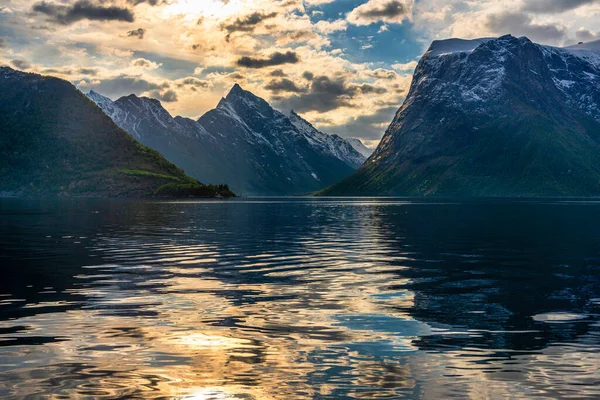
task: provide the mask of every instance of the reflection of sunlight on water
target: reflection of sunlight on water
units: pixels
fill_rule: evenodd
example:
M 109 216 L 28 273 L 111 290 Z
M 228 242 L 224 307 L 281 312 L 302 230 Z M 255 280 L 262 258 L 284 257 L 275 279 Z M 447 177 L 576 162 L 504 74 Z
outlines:
M 200 333 L 193 333 L 180 338 L 174 338 L 176 343 L 198 348 L 207 347 L 215 347 L 221 351 L 232 348 L 241 347 L 248 344 L 247 341 L 221 336 L 212 336 Z
M 56 386 L 56 395 L 79 396 L 197 399 L 395 398 L 403 397 L 488 399 L 538 394 L 554 398 L 568 392 L 571 383 L 589 384 L 598 378 L 599 356 L 596 333 L 578 334 L 577 343 L 519 349 L 521 335 L 531 335 L 533 343 L 557 325 L 542 323 L 557 320 L 573 322 L 577 313 L 546 313 L 527 317 L 541 326 L 513 327 L 508 321 L 515 316 L 504 304 L 487 301 L 496 295 L 497 271 L 473 278 L 473 260 L 484 262 L 486 256 L 480 247 L 469 253 L 464 248 L 421 254 L 414 244 L 407 243 L 404 228 L 377 217 L 386 211 L 369 202 L 366 210 L 355 204 L 343 213 L 311 205 L 310 215 L 302 215 L 302 230 L 292 223 L 271 230 L 266 223 L 242 221 L 232 226 L 186 210 L 186 220 L 176 220 L 170 212 L 165 217 L 171 226 L 151 225 L 143 213 L 129 231 L 99 235 L 90 246 L 101 262 L 76 271 L 73 286 L 63 291 L 78 301 L 52 300 L 24 304 L 24 309 L 49 311 L 22 315 L 16 320 L 0 321 L 0 329 L 24 328 L 10 333 L 11 340 L 54 339 L 34 350 L 25 342 L 0 353 L 0 371 L 6 371 L 14 382 L 29 382 L 13 388 L 18 395 L 33 395 L 52 384 Z M 451 257 L 447 273 L 440 265 L 442 257 Z M 464 260 L 468 268 L 452 270 Z M 565 373 L 566 369 L 577 371 L 577 378 Z
M 231 400 L 239 397 L 223 392 L 218 389 L 212 388 L 205 388 L 207 389 L 202 389 L 192 395 L 186 396 L 181 399 L 185 400 Z

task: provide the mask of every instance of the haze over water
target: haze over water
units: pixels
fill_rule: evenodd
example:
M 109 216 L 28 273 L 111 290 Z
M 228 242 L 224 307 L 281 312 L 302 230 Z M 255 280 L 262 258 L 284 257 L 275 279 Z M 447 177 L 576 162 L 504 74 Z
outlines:
M 283 199 L 256 198 L 226 201 L 65 200 L 39 202 L 0 198 L 0 263 L 4 273 L 0 285 L 0 398 L 139 398 L 244 399 L 500 398 L 596 398 L 600 396 L 600 202 L 569 200 L 447 200 L 299 198 Z

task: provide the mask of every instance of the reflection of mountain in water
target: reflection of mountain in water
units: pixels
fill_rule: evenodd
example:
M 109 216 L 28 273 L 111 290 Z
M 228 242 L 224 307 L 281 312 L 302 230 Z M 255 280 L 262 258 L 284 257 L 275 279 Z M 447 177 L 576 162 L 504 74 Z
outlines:
M 596 311 L 598 294 L 596 257 L 599 247 L 594 229 L 600 216 L 586 204 L 508 202 L 448 204 L 389 200 L 252 199 L 229 202 L 78 202 L 39 206 L 2 203 L 10 225 L 22 227 L 13 233 L 0 231 L 16 280 L 0 284 L 3 293 L 9 293 L 11 318 L 0 321 L 0 339 L 18 338 L 24 352 L 0 349 L 0 357 L 18 366 L 9 372 L 0 368 L 0 380 L 28 383 L 18 393 L 43 389 L 44 382 L 55 382 L 57 392 L 66 395 L 102 388 L 112 395 L 141 397 L 191 395 L 220 398 L 281 398 L 466 397 L 476 397 L 484 388 L 490 397 L 539 393 L 560 397 L 572 390 L 587 397 L 598 392 L 593 384 L 599 360 Z M 564 316 L 566 311 L 584 319 L 558 324 L 546 321 Z M 50 340 L 41 353 L 25 351 Z M 35 383 L 27 380 L 34 374 L 40 377 Z

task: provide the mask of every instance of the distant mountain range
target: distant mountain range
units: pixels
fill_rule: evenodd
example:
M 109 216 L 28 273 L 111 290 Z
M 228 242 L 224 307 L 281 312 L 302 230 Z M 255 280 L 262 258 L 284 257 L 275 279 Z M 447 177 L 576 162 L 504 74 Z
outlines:
M 359 140 L 350 142 L 336 135 L 330 135 L 319 131 L 293 111 L 288 116 L 273 109 L 267 102 L 236 84 L 214 109 L 207 112 L 196 121 L 181 117 L 172 117 L 162 106 L 158 100 L 130 95 L 114 101 L 93 91 L 87 96 L 101 107 L 118 125 L 144 144 L 158 151 L 193 177 L 202 181 L 227 182 L 235 192 L 247 195 L 283 195 L 306 194 L 316 191 L 334 183 L 351 174 L 365 161 L 368 151 Z
M 507 36 L 473 40 L 454 39 L 434 42 L 418 63 L 408 95 L 386 132 L 377 149 L 356 173 L 321 192 L 327 195 L 419 195 L 509 196 L 600 195 L 600 41 L 563 48 L 535 44 L 525 37 Z
M 350 138 L 346 140 L 351 144 L 353 148 L 365 157 L 366 160 L 375 150 L 374 148 L 369 148 L 364 145 L 360 139 L 356 138 Z
M 160 196 L 233 196 L 226 186 L 204 185 L 190 177 L 155 151 L 143 145 L 120 128 L 99 108 L 70 83 L 60 79 L 16 71 L 7 67 L 0 67 L 0 194 L 39 196 L 51 195 L 109 197 L 118 196 L 137 197 Z

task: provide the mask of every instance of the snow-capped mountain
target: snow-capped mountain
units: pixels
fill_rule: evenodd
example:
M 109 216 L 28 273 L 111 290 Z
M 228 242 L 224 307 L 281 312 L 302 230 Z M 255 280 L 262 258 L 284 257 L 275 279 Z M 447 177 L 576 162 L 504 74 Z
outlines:
M 360 167 L 367 158 L 356 150 L 349 140 L 341 138 L 340 136 L 333 134 L 327 134 L 320 131 L 315 128 L 307 121 L 292 110 L 291 111 L 288 118 L 301 134 L 315 149 L 319 149 L 323 154 L 330 153 L 354 168 Z
M 351 144 L 354 149 L 360 153 L 366 158 L 367 158 L 373 153 L 375 149 L 366 147 L 359 138 L 351 138 L 346 140 Z
M 113 101 L 92 91 L 87 96 L 95 102 L 121 127 L 143 143 L 159 151 L 169 160 L 182 168 L 190 175 L 200 180 L 226 182 L 239 194 L 266 195 L 284 195 L 308 193 L 321 189 L 349 175 L 366 159 L 341 137 L 322 133 L 293 112 L 288 116 L 272 108 L 266 101 L 235 85 L 213 110 L 209 111 L 196 121 L 180 117 L 173 118 L 162 106 L 158 100 L 130 95 Z
M 470 40 L 453 39 L 433 42 L 417 66 L 408 96 L 396 115 L 375 152 L 355 174 L 324 192 L 330 194 L 473 195 L 579 195 L 600 194 L 600 55 L 598 43 L 561 48 L 536 44 L 524 37 L 507 36 Z

